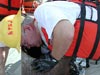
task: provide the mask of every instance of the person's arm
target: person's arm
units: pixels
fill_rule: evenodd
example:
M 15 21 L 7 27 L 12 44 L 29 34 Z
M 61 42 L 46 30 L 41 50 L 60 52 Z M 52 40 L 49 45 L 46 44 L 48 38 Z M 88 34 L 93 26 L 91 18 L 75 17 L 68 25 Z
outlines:
M 37 65 L 34 65 L 34 69 L 40 72 L 49 72 L 47 71 L 51 72 L 49 71 L 54 68 L 59 61 L 64 55 L 67 51 L 67 50 L 69 47 L 73 39 L 74 33 L 74 26 L 67 20 L 62 20 L 58 23 L 57 24 L 55 28 L 54 27 L 53 36 L 53 41 L 52 39 L 53 48 L 52 52 L 49 54 L 47 54 L 49 58 L 50 59 L 43 59 L 39 58 L 41 59 L 35 62 Z M 68 66 L 70 61 L 70 60 L 68 59 L 66 63 Z
M 52 44 L 53 42 L 52 46 L 53 44 L 53 49 L 51 54 L 56 60 L 60 60 L 65 54 L 67 51 L 67 50 L 71 44 L 74 36 L 74 26 L 67 20 L 62 20 L 58 23 L 57 24 L 55 28 L 54 27 L 53 35 L 53 39 Z

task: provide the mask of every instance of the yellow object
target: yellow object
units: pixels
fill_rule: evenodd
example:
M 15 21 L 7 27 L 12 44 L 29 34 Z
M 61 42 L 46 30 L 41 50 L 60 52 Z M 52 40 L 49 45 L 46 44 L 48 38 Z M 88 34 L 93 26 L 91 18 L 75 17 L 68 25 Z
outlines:
M 0 42 L 4 43 L 6 46 L 13 48 L 17 48 L 18 52 L 20 51 L 20 47 L 21 37 L 21 11 L 20 9 L 16 15 L 11 15 L 4 18 L 0 23 Z

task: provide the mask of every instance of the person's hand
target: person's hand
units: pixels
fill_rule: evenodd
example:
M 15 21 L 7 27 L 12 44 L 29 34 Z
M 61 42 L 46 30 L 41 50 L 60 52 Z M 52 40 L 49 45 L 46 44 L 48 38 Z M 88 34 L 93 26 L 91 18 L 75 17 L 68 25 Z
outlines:
M 44 58 L 46 59 L 43 58 L 37 59 L 33 61 L 32 65 L 34 70 L 36 70 L 38 72 L 45 72 L 50 71 L 53 67 L 54 69 L 54 67 L 58 62 L 58 61 L 54 59 L 54 58 L 50 56 L 48 57 L 48 55 L 45 55 L 49 58 Z

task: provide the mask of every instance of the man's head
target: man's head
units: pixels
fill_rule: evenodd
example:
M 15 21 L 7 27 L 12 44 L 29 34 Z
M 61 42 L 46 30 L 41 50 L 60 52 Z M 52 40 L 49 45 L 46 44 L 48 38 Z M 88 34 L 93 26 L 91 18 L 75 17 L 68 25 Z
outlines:
M 42 42 L 41 43 L 41 38 L 38 28 L 36 24 L 37 24 L 35 20 L 34 22 L 34 18 L 33 18 L 28 15 L 27 15 L 24 20 L 22 24 L 22 28 L 21 26 L 22 30 L 22 34 L 21 45 L 27 47 L 27 48 L 34 47 L 39 47 L 40 46 Z

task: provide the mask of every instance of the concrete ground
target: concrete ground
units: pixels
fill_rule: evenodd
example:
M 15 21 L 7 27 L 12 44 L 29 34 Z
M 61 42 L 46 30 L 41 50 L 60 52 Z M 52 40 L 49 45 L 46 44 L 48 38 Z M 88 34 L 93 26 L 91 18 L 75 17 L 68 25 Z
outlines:
M 99 60 L 97 65 L 96 66 L 95 61 L 90 60 L 90 67 L 86 69 L 86 75 L 100 75 L 100 60 Z
M 5 69 L 6 75 L 21 75 L 21 53 L 18 53 L 16 49 L 12 48 L 9 50 L 9 52 L 6 64 L 5 67 L 6 65 Z
M 8 58 L 6 64 L 6 71 L 5 69 L 6 75 L 37 75 L 39 74 L 34 74 L 34 72 L 31 68 L 31 66 L 30 66 L 33 59 L 26 55 L 27 54 L 22 53 L 22 56 L 20 52 L 19 54 L 16 49 L 11 48 L 9 54 L 8 53 Z M 94 61 L 90 61 L 90 68 L 86 69 L 85 74 L 81 74 L 84 75 L 100 75 L 100 61 L 99 61 L 97 66 Z M 22 65 L 21 64 L 21 60 L 23 64 Z M 22 66 L 22 70 L 21 67 L 21 66 Z

